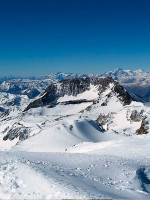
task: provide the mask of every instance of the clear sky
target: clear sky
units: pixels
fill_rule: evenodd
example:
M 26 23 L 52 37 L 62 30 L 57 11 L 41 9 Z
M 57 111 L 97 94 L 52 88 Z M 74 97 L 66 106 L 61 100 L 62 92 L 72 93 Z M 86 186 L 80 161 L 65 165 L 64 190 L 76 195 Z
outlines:
M 28 75 L 47 74 L 53 72 L 87 72 L 100 73 L 120 67 L 121 68 L 136 69 L 140 68 L 147 71 L 150 69 L 150 0 L 0 0 L 0 75 Z

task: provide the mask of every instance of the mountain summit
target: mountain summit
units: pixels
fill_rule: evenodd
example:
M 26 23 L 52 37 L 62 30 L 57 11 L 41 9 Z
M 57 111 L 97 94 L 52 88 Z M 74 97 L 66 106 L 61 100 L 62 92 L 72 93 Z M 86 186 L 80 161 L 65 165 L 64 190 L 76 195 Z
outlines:
M 95 88 L 95 94 L 96 92 L 98 97 L 97 99 L 93 99 L 94 102 L 96 100 L 105 92 L 106 88 L 107 90 L 110 86 L 112 91 L 123 104 L 126 105 L 130 104 L 133 98 L 130 95 L 121 85 L 112 78 L 108 77 L 104 78 L 97 79 L 85 78 L 80 78 L 68 79 L 62 80 L 57 83 L 55 83 L 51 84 L 39 98 L 29 104 L 29 106 L 24 110 L 26 111 L 32 108 L 34 108 L 47 105 L 51 107 L 56 105 L 59 101 L 59 98 L 66 96 L 70 99 L 70 96 L 75 98 L 79 93 L 82 97 L 81 93 L 83 95 L 82 99 L 75 100 L 69 101 L 68 99 L 68 104 L 72 104 L 91 101 L 91 98 L 90 100 L 85 98 L 84 96 L 84 92 L 88 92 L 90 97 L 91 93 L 90 95 L 91 88 Z
M 13 77 L 14 78 L 9 78 L 4 81 L 1 78 L 0 91 L 1 92 L 7 92 L 13 94 L 27 95 L 30 99 L 32 99 L 37 96 L 40 94 L 38 93 L 44 92 L 46 87 L 48 87 L 51 83 L 55 83 L 61 80 L 67 79 L 82 78 L 86 78 L 88 77 L 92 79 L 96 79 L 100 78 L 111 77 L 115 80 L 117 80 L 129 93 L 133 93 L 147 100 L 149 100 L 150 98 L 149 94 L 150 90 L 150 72 L 145 72 L 142 70 L 137 70 L 133 71 L 129 70 L 124 70 L 120 68 L 116 68 L 118 69 L 101 74 L 96 74 L 90 73 L 92 74 L 82 73 L 61 73 L 63 72 L 53 73 L 46 76 L 33 77 L 29 78 L 25 78 L 21 77 L 17 78 Z

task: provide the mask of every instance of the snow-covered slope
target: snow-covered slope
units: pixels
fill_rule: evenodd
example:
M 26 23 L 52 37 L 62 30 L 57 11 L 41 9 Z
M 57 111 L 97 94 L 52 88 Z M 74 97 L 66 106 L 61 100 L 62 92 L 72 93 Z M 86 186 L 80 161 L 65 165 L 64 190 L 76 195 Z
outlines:
M 52 153 L 19 151 L 11 152 L 1 152 L 0 159 L 0 175 L 1 179 L 0 196 L 3 199 L 58 199 L 113 199 L 150 199 L 150 170 L 149 141 L 145 136 L 131 137 L 120 136 L 110 133 L 109 140 L 105 141 L 104 140 L 98 143 L 82 143 L 73 147 L 64 153 Z
M 33 152 L 56 152 L 67 151 L 67 148 L 83 142 L 99 142 L 101 141 L 101 137 L 104 133 L 103 132 L 98 126 L 98 125 L 92 122 L 85 120 L 81 119 L 83 120 L 67 121 L 67 120 L 62 124 L 54 126 L 51 128 L 48 127 L 35 136 L 28 139 L 13 148 L 14 151 L 23 150 Z
M 46 88 L 46 90 L 32 100 L 25 95 L 1 93 L 0 105 L 1 111 L 0 122 L 0 198 L 5 199 L 55 199 L 85 198 L 98 199 L 104 198 L 123 199 L 150 199 L 150 159 L 149 155 L 150 135 L 150 107 L 148 103 L 140 102 L 126 91 L 118 82 L 111 78 L 92 79 L 87 77 L 83 78 L 75 78 L 56 81 Z M 14 103 L 16 98 L 19 98 L 18 103 Z M 2 151 L 7 150 L 7 152 Z
M 137 70 L 133 71 L 129 70 L 124 70 L 120 68 L 104 73 L 100 74 L 76 73 L 62 73 L 60 72 L 56 73 L 52 73 L 46 76 L 32 77 L 8 77 L 0 78 L 0 91 L 3 92 L 7 92 L 13 94 L 22 94 L 26 95 L 31 99 L 37 96 L 39 93 L 44 91 L 46 87 L 52 83 L 57 82 L 61 80 L 67 79 L 89 77 L 93 79 L 101 78 L 104 77 L 108 77 L 108 76 L 113 78 L 116 80 L 122 85 L 130 92 L 149 100 L 150 96 L 149 94 L 150 92 L 150 72 L 146 72 L 142 70 Z
M 149 91 L 150 93 L 150 72 L 146 72 L 142 70 L 137 70 L 133 71 L 129 70 L 124 70 L 120 68 L 118 68 L 113 71 L 107 72 L 101 75 L 103 77 L 111 76 L 112 77 L 125 87 L 129 92 L 136 94 L 145 98 L 148 99 L 150 98 Z
M 31 101 L 27 99 L 26 102 L 30 102 L 28 106 L 20 105 L 18 110 L 14 105 L 13 110 L 17 109 L 16 115 L 12 112 L 6 116 L 2 117 L 0 122 L 1 134 L 0 133 L 1 144 L 0 149 L 10 149 L 16 144 L 18 144 L 16 148 L 30 149 L 30 151 L 36 151 L 41 148 L 41 151 L 64 151 L 74 145 L 84 142 L 99 142 L 103 131 L 112 130 L 117 133 L 129 135 L 149 133 L 149 108 L 146 108 L 143 103 L 136 101 L 124 88 L 111 78 L 107 78 L 94 80 L 89 78 L 80 78 L 78 79 L 71 79 L 61 80 L 60 82 L 52 84 L 40 95 L 36 99 Z M 95 123 L 99 125 L 99 130 L 95 127 Z M 93 139 L 97 136 L 97 140 Z M 48 144 L 45 143 L 49 140 Z M 23 108 L 25 108 L 23 113 Z M 20 142 L 25 140 L 25 142 Z

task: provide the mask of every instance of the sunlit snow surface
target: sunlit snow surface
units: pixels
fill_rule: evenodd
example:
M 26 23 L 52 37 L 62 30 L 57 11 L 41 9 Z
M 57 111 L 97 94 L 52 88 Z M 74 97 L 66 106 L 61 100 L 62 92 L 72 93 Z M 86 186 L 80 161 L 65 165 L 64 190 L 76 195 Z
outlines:
M 1 152 L 0 159 L 0 177 L 1 181 L 0 194 L 1 198 L 9 199 L 12 198 L 40 199 L 61 198 L 115 198 L 150 199 L 150 166 L 149 143 L 146 138 L 142 138 L 142 142 L 139 138 L 131 139 L 133 138 L 123 139 L 119 138 L 119 140 L 113 140 L 97 143 L 85 143 L 76 146 L 67 151 L 68 153 L 24 152 Z
M 113 93 L 107 99 L 107 96 L 111 91 L 112 84 L 99 98 L 97 91 L 94 87 L 90 90 L 75 97 L 69 97 L 65 96 L 59 99 L 58 102 L 63 102 L 67 100 L 75 100 L 79 99 L 98 100 L 95 104 L 91 102 L 69 105 L 62 105 L 60 104 L 53 108 L 43 107 L 28 110 L 30 111 L 23 113 L 24 106 L 29 100 L 24 96 L 21 104 L 18 108 L 13 106 L 9 116 L 0 121 L 0 131 L 2 132 L 8 126 L 18 123 L 30 129 L 30 137 L 24 141 L 20 142 L 16 139 L 11 141 L 3 141 L 4 134 L 0 134 L 0 199 L 43 199 L 84 198 L 101 199 L 105 198 L 122 199 L 150 199 L 150 134 L 144 135 L 136 135 L 135 133 L 142 123 L 130 121 L 130 115 L 133 110 L 142 111 L 149 121 L 150 107 L 137 102 L 133 102 L 127 106 L 123 106 Z M 109 130 L 104 132 L 95 122 L 100 113 L 103 114 L 111 114 L 111 122 L 108 126 Z M 104 101 L 108 101 L 106 106 L 100 106 Z

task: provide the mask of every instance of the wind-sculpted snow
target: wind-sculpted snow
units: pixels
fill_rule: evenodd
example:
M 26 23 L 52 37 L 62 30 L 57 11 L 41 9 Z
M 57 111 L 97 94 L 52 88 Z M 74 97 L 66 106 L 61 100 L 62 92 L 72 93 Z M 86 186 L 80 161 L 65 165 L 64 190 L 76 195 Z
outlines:
M 102 142 L 98 143 L 86 143 L 80 144 L 80 147 L 76 146 L 72 147 L 71 153 L 51 153 L 16 151 L 18 152 L 0 152 L 0 177 L 1 181 L 0 186 L 0 195 L 1 199 L 149 199 L 150 195 L 149 191 L 150 187 L 149 180 L 150 171 L 149 162 L 150 159 L 148 151 L 149 147 L 149 142 L 145 139 L 143 140 L 127 138 L 121 138 L 123 139 Z M 75 153 L 79 151 L 81 153 Z
M 62 152 L 72 145 L 75 145 L 83 141 L 81 140 L 72 139 L 72 135 L 74 131 L 74 121 L 80 120 L 80 118 L 84 120 L 91 120 L 97 122 L 101 129 L 102 130 L 113 130 L 121 134 L 131 135 L 132 134 L 142 134 L 149 133 L 149 116 L 146 110 L 144 112 L 144 104 L 132 101 L 135 100 L 122 86 L 111 78 L 107 78 L 94 80 L 87 78 L 64 80 L 54 84 L 52 84 L 35 100 L 30 103 L 22 113 L 25 104 L 22 102 L 30 102 L 24 100 L 23 96 L 19 96 L 20 100 L 20 106 L 16 108 L 15 104 L 10 104 L 12 109 L 9 108 L 7 113 L 5 109 L 1 108 L 2 112 L 1 117 L 1 140 L 2 140 L 0 149 L 9 149 L 15 144 L 32 136 L 38 133 L 40 134 L 34 138 L 42 137 L 45 133 L 45 138 L 49 138 L 50 142 L 55 137 L 56 143 L 62 140 L 63 148 L 60 148 Z M 142 113 L 139 121 L 133 120 L 132 116 L 135 109 Z M 64 129 L 67 120 L 70 120 L 70 124 L 71 130 L 69 127 Z M 71 137 L 67 144 L 64 144 L 64 138 L 67 138 Z M 12 141 L 13 139 L 12 145 L 6 145 L 8 140 Z M 17 96 L 12 95 L 12 101 Z M 59 133 L 57 138 L 53 134 Z M 63 136 L 63 130 L 66 136 Z M 3 102 L 8 105 L 7 101 Z M 50 148 L 52 152 L 54 148 Z M 146 125 L 144 120 L 146 119 Z M 63 126 L 57 126 L 61 124 Z M 39 141 L 43 141 L 40 138 Z
M 58 152 L 67 151 L 67 149 L 77 144 L 85 142 L 92 142 L 96 143 L 101 141 L 103 137 L 104 134 L 102 129 L 100 129 L 96 123 L 92 121 L 82 120 L 77 120 L 73 121 L 67 121 L 62 125 L 57 125 L 51 128 L 48 128 L 40 132 L 40 133 L 33 137 L 31 137 L 13 148 L 14 151 L 23 150 L 33 152 L 39 152 L 37 151 L 44 152 Z
M 150 199 L 150 157 L 149 153 L 150 141 L 150 106 L 135 95 L 131 95 L 116 81 L 112 77 L 94 79 L 86 77 L 82 78 L 75 78 L 53 82 L 39 95 L 32 100 L 25 95 L 20 94 L 0 93 L 0 179 L 0 199 L 104 199 Z M 60 79 L 64 78 L 66 74 L 61 74 Z

